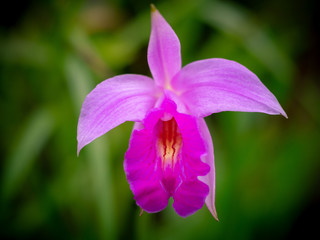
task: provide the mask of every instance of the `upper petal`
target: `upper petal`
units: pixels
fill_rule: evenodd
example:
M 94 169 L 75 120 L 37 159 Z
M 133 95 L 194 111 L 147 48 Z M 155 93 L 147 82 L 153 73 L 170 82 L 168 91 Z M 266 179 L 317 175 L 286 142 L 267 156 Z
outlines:
M 262 83 L 255 74 L 242 65 L 236 62 L 224 59 L 208 59 L 191 63 L 184 67 L 176 77 L 172 80 L 172 86 L 177 89 L 183 102 L 187 105 L 189 111 L 194 115 L 204 117 L 216 112 L 227 111 L 261 112 L 269 114 L 281 114 L 287 118 L 286 114 L 275 97 Z
M 153 77 L 157 84 L 161 86 L 166 87 L 170 86 L 170 82 L 173 77 L 181 68 L 181 62 L 180 43 L 178 37 L 170 26 L 155 7 L 152 4 L 151 15 L 152 20 L 151 27 L 151 32 L 148 49 L 148 63 Z
M 126 121 L 141 121 L 145 116 L 147 111 L 153 107 L 156 99 L 155 94 L 156 88 L 152 79 L 141 75 L 128 74 L 124 75 L 120 75 L 106 80 L 95 87 L 87 96 L 82 106 L 78 124 L 77 136 L 78 144 L 78 153 L 86 145 L 95 139 L 104 134 L 113 128 Z

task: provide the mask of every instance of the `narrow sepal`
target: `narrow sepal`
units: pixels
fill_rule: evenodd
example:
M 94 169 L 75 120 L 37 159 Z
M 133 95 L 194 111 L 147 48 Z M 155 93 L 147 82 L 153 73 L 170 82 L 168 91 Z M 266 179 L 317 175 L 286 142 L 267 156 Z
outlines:
M 166 87 L 170 87 L 170 82 L 173 77 L 181 68 L 181 63 L 180 42 L 177 36 L 171 27 L 166 21 L 155 7 L 154 5 L 151 5 L 151 31 L 148 49 L 148 62 L 150 70 L 154 79 L 159 86 Z

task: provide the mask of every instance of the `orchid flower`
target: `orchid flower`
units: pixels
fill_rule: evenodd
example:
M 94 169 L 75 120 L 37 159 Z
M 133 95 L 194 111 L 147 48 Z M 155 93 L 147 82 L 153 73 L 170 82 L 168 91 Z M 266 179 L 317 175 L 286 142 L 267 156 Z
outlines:
M 281 114 L 286 117 L 286 114 L 274 96 L 262 83 L 255 74 L 239 63 L 229 60 L 216 58 L 197 61 L 190 63 L 181 69 L 180 41 L 173 30 L 156 8 L 152 4 L 151 11 L 152 25 L 147 57 L 149 66 L 153 79 L 146 76 L 131 74 L 119 75 L 106 80 L 99 84 L 88 94 L 83 103 L 79 119 L 77 136 L 78 144 L 78 154 L 83 147 L 110 130 L 126 121 L 135 121 L 128 149 L 125 155 L 124 166 L 125 173 L 136 202 L 144 211 L 151 213 L 158 212 L 166 208 L 169 198 L 173 198 L 173 208 L 181 217 L 186 217 L 201 209 L 205 202 L 213 217 L 218 220 L 215 205 L 215 174 L 213 145 L 209 130 L 203 117 L 222 111 L 232 111 L 261 112 L 269 114 Z

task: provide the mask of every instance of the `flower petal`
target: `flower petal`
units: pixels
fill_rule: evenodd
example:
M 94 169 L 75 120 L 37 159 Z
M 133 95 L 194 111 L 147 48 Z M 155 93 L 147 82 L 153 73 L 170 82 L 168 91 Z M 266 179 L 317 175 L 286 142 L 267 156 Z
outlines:
M 175 193 L 173 207 L 178 214 L 183 217 L 186 217 L 192 214 L 203 207 L 204 201 L 209 192 L 209 186 L 204 183 L 203 182 L 196 179 L 192 179 L 194 180 L 189 180 L 182 182 L 182 183 L 179 187 Z
M 173 30 L 155 7 L 151 4 L 152 11 L 151 15 L 152 21 L 151 32 L 148 49 L 148 62 L 152 75 L 154 79 L 158 85 L 163 87 L 170 86 L 170 82 L 173 77 L 181 68 L 181 62 L 180 43 L 178 38 Z
M 145 116 L 147 111 L 153 107 L 156 99 L 154 97 L 156 89 L 152 79 L 142 75 L 126 74 L 107 79 L 98 85 L 89 93 L 83 103 L 79 119 L 77 136 L 78 144 L 78 154 L 83 147 L 95 139 L 99 137 L 115 127 L 126 121 L 141 121 Z
M 281 114 L 286 117 L 288 117 L 274 96 L 262 83 L 255 74 L 242 65 L 233 61 L 222 59 L 208 59 L 191 63 L 184 67 L 172 82 L 173 89 L 177 89 L 183 102 L 185 103 L 192 114 L 197 116 L 204 117 L 216 112 L 227 111 L 262 112 L 269 114 Z
M 162 112 L 154 112 L 154 111 L 148 114 L 147 120 L 144 121 L 144 128 L 142 128 L 141 124 L 135 126 L 131 136 L 129 148 L 125 155 L 124 168 L 130 187 L 134 195 L 137 205 L 149 213 L 158 212 L 162 210 L 166 207 L 170 196 L 163 187 L 160 182 L 159 164 L 156 147 L 154 143 L 155 139 L 153 132 L 154 127 L 162 115 Z
M 165 208 L 171 196 L 174 200 L 173 207 L 179 215 L 185 217 L 193 213 L 202 207 L 209 192 L 209 187 L 204 183 L 197 179 L 198 176 L 206 176 L 210 170 L 208 165 L 201 160 L 201 157 L 206 154 L 206 147 L 201 135 L 197 120 L 195 117 L 177 112 L 175 103 L 170 100 L 165 99 L 162 105 L 158 108 L 152 109 L 144 121 L 144 128 L 136 125 L 130 140 L 129 148 L 125 156 L 124 167 L 127 178 L 134 195 L 134 198 L 140 207 L 148 212 L 155 212 L 160 211 Z
M 209 193 L 205 201 L 206 204 L 209 210 L 213 216 L 219 222 L 215 206 L 215 172 L 214 157 L 214 153 L 212 139 L 208 128 L 206 123 L 204 119 L 199 119 L 199 124 L 201 133 L 206 143 L 207 155 L 203 156 L 202 158 L 203 162 L 207 163 L 210 167 L 210 172 L 205 176 L 200 176 L 197 178 L 209 186 Z

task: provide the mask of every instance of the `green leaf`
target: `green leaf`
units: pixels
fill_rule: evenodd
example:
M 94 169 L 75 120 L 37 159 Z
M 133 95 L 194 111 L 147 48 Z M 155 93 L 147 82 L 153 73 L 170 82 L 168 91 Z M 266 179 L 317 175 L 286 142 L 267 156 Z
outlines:
M 23 131 L 22 135 L 11 154 L 10 154 L 6 160 L 3 173 L 4 173 L 3 180 L 3 195 L 5 200 L 9 200 L 17 193 L 23 182 L 27 177 L 36 161 L 37 158 L 43 148 L 47 142 L 53 131 L 54 125 L 54 121 L 53 117 L 50 112 L 44 109 L 39 109 L 31 115 L 25 128 Z

